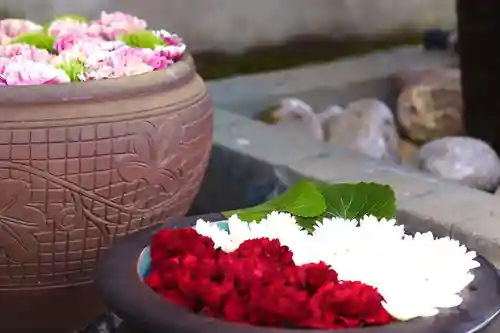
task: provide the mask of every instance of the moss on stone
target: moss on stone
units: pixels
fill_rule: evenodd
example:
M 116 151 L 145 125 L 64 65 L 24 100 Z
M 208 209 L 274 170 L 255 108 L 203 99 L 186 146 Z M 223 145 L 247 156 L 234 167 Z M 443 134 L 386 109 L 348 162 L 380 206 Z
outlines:
M 421 33 L 408 33 L 387 36 L 383 36 L 371 39 L 350 39 L 342 41 L 333 41 L 318 37 L 298 39 L 279 46 L 254 48 L 241 54 L 230 54 L 222 52 L 205 52 L 194 55 L 199 73 L 205 80 L 224 78 L 244 74 L 249 74 L 279 70 L 309 64 L 327 62 L 349 56 L 360 55 L 379 50 L 383 50 L 402 45 L 418 45 L 421 41 Z

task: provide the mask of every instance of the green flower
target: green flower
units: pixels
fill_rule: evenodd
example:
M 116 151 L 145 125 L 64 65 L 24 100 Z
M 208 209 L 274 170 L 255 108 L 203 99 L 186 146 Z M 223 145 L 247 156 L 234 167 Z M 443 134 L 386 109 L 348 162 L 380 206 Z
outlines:
M 54 37 L 42 32 L 36 33 L 28 33 L 20 36 L 10 41 L 10 44 L 27 44 L 35 47 L 41 49 L 51 52 L 54 50 L 55 37 Z
M 118 38 L 123 41 L 126 45 L 133 47 L 142 48 L 155 49 L 156 46 L 164 46 L 166 45 L 164 41 L 152 32 L 148 30 L 142 30 L 124 34 Z
M 85 17 L 80 15 L 74 14 L 63 14 L 65 15 L 56 16 L 50 23 L 61 20 L 68 20 L 82 23 L 86 23 L 89 21 L 88 18 Z
M 75 60 L 73 61 L 69 61 L 57 66 L 57 68 L 61 69 L 66 72 L 66 74 L 70 77 L 71 81 L 72 82 L 76 82 L 81 81 L 80 77 L 80 73 L 81 74 L 85 72 L 85 67 L 82 62 L 78 61 L 79 60 Z
M 74 14 L 66 14 L 55 17 L 52 21 L 51 21 L 47 23 L 43 26 L 43 32 L 47 32 L 49 28 L 54 22 L 63 20 L 72 21 L 80 23 L 88 23 L 89 19 L 85 17 L 80 15 Z

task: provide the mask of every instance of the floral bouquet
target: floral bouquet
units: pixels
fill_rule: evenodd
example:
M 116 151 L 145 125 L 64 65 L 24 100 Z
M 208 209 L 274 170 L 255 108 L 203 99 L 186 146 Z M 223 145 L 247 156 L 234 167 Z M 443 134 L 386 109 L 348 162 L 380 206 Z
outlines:
M 8 86 L 19 85 L 50 84 L 113 78 L 150 72 L 164 69 L 180 60 L 185 52 L 186 46 L 180 37 L 163 30 L 148 30 L 146 21 L 125 13 L 119 12 L 110 13 L 102 12 L 100 19 L 89 21 L 87 18 L 75 15 L 66 15 L 58 17 L 43 26 L 27 20 L 19 19 L 6 19 L 0 21 L 0 85 Z
M 157 232 L 150 243 L 150 267 L 143 281 L 164 299 L 192 312 L 230 322 L 255 326 L 302 329 L 343 329 L 385 325 L 408 321 L 418 317 L 432 317 L 447 309 L 459 307 L 463 300 L 463 291 L 474 279 L 474 270 L 480 266 L 475 254 L 449 237 L 437 238 L 430 233 L 406 234 L 403 225 L 395 224 L 396 200 L 393 190 L 388 186 L 372 183 L 342 184 L 325 185 L 302 180 L 282 195 L 257 207 L 222 213 L 228 220 L 212 223 L 199 219 L 194 227 L 168 228 Z

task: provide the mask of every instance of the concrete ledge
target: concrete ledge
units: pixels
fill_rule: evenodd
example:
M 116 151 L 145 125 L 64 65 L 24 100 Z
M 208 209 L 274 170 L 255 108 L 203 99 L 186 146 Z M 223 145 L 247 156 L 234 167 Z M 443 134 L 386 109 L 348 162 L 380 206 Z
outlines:
M 293 96 L 304 100 L 314 107 L 322 108 L 331 103 L 345 104 L 358 98 L 375 97 L 380 99 L 391 105 L 396 98 L 391 75 L 402 70 L 457 66 L 457 59 L 446 52 L 427 52 L 417 47 L 401 47 L 390 50 L 372 53 L 362 56 L 346 58 L 338 61 L 317 65 L 310 65 L 292 69 L 254 75 L 241 76 L 227 79 L 208 81 L 207 85 L 215 104 L 219 107 L 233 112 L 251 117 L 271 103 L 276 103 L 280 98 Z
M 290 183 L 301 177 L 330 182 L 373 181 L 390 185 L 395 189 L 398 198 L 399 220 L 412 231 L 424 231 L 429 230 L 440 236 L 451 235 L 485 256 L 495 264 L 500 267 L 500 206 L 497 198 L 493 195 L 440 180 L 426 174 L 362 157 L 287 131 L 254 121 L 240 115 L 218 109 L 215 114 L 214 141 L 215 149 L 223 149 L 271 167 L 281 172 Z

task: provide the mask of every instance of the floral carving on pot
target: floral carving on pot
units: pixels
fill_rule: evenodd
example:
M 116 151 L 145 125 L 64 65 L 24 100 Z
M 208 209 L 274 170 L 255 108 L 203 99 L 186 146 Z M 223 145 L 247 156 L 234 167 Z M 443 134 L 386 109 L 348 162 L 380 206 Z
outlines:
M 102 217 L 95 215 L 85 204 L 81 195 L 72 192 L 72 204 L 62 209 L 54 219 L 54 223 L 57 229 L 66 232 L 70 232 L 84 228 L 86 223 L 89 223 L 98 229 L 104 243 L 108 244 L 110 240 L 109 229 L 108 231 L 107 225 L 113 224 Z
M 179 151 L 181 143 L 182 133 L 182 125 L 177 121 L 169 121 L 157 125 L 150 122 L 145 122 L 143 128 L 136 137 L 133 142 L 133 148 L 134 154 L 125 155 L 120 161 L 118 170 L 121 177 L 125 180 L 131 182 L 142 180 L 146 182 L 152 191 L 158 191 L 159 196 L 169 198 L 175 195 L 179 191 L 180 180 L 183 176 L 182 171 L 179 167 L 182 157 Z
M 0 248 L 3 248 L 7 256 L 12 260 L 19 262 L 24 262 L 29 260 L 36 256 L 37 250 L 37 240 L 34 233 L 48 230 L 47 220 L 43 213 L 36 208 L 28 205 L 30 197 L 30 190 L 28 184 L 21 180 L 9 179 L 0 180 L 0 187 L 2 190 L 0 197 Z

